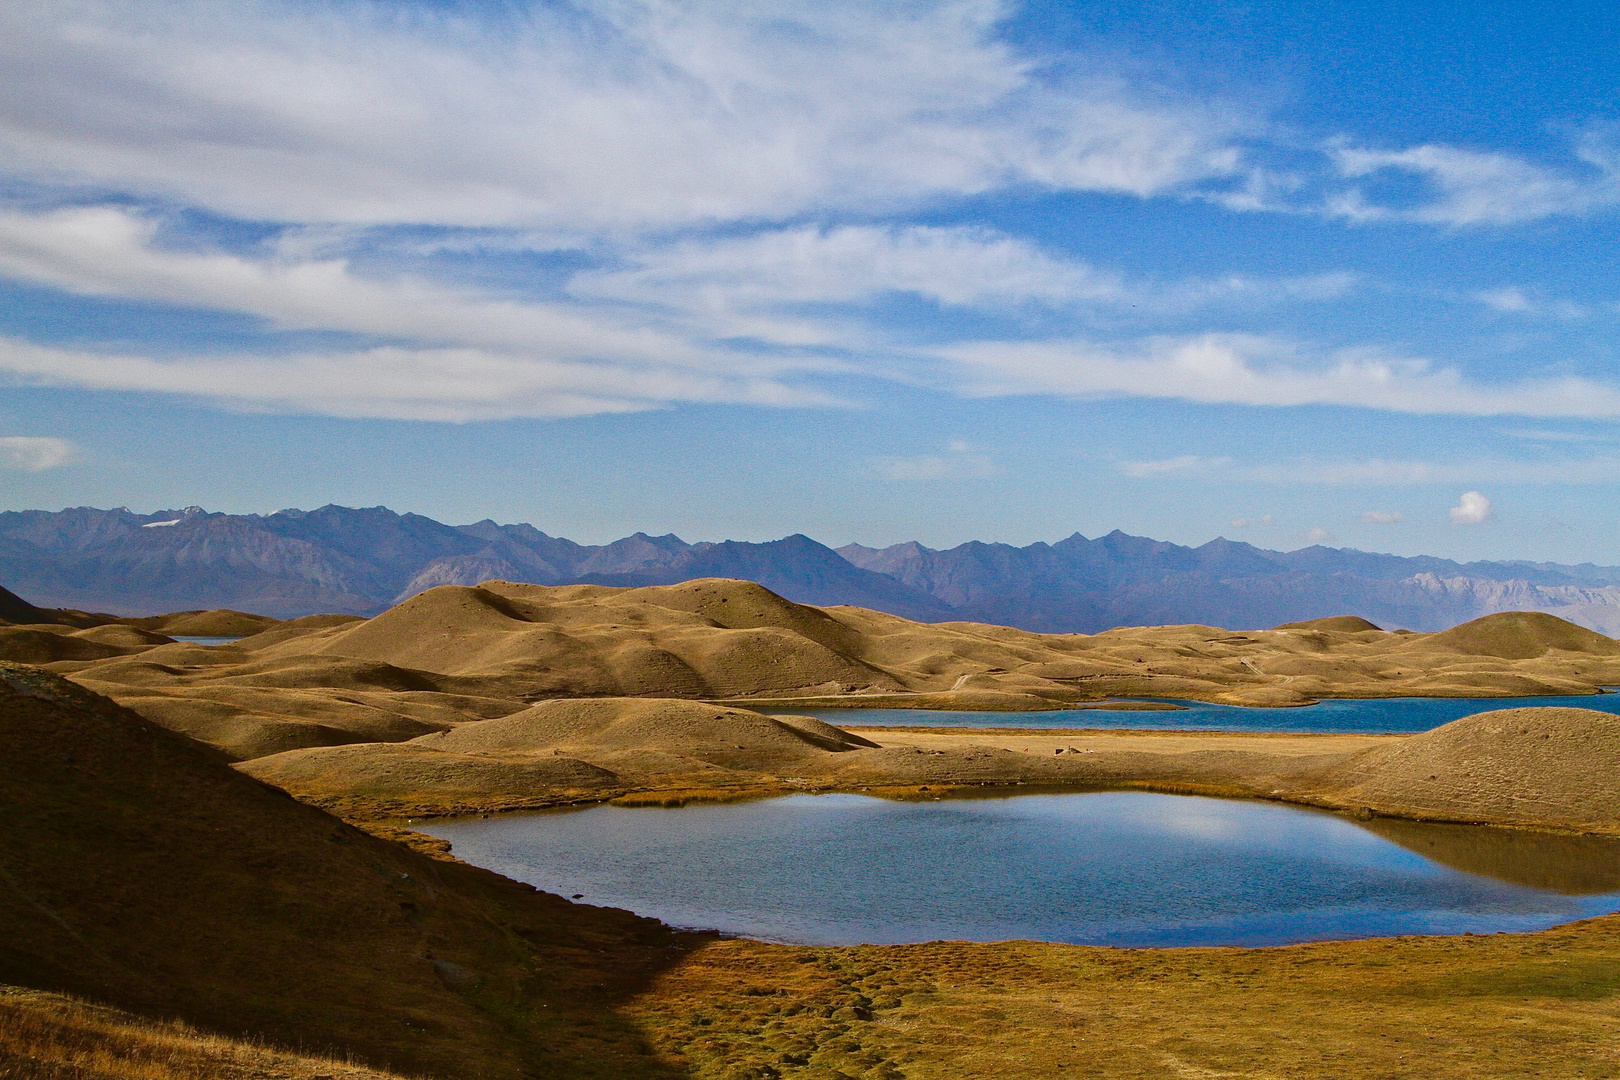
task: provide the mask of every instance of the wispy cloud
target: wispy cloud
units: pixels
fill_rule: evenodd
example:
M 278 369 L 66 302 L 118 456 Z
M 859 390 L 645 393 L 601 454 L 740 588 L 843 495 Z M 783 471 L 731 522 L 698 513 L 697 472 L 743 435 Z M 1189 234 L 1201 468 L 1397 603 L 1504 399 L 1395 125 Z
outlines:
M 815 207 L 874 207 L 1015 185 L 1150 195 L 1239 169 L 1233 137 L 1254 125 L 1229 107 L 1154 100 L 1120 79 L 1062 77 L 996 38 L 1005 6 L 980 0 L 899 5 L 753 3 L 537 5 L 400 14 L 381 6 L 105 0 L 69 5 L 0 6 L 0 145 L 13 168 L 28 175 L 174 200 L 238 217 L 319 223 L 409 222 L 595 228 L 790 216 Z
M 1232 483 L 1379 487 L 1486 482 L 1529 485 L 1553 484 L 1564 485 L 1607 484 L 1620 481 L 1620 457 L 1598 457 L 1575 460 L 1527 461 L 1496 458 L 1447 462 L 1385 459 L 1327 460 L 1298 459 L 1284 463 L 1247 461 L 1227 456 L 1184 455 L 1162 460 L 1129 460 L 1116 463 L 1123 474 L 1140 479 L 1197 479 Z M 1362 518 L 1372 524 L 1372 519 L 1372 511 Z
M 44 347 L 0 337 L 0 372 L 27 384 L 168 394 L 208 400 L 233 408 L 350 417 L 458 421 L 523 417 L 562 417 L 645 410 L 677 402 L 726 402 L 780 407 L 835 404 L 836 400 L 814 390 L 793 387 L 776 380 L 700 372 L 667 366 L 572 362 L 465 348 L 425 349 L 383 347 L 354 352 L 261 356 L 159 358 Z
M 971 445 L 958 439 L 947 444 L 946 453 L 911 457 L 880 457 L 871 459 L 871 465 L 881 476 L 894 481 L 938 481 L 976 479 L 996 475 L 999 470 L 988 456 L 974 451 Z
M 1510 415 L 1549 417 L 1620 417 L 1620 388 L 1577 377 L 1532 379 L 1504 385 L 1475 382 L 1454 369 L 1439 367 L 1425 360 L 1390 357 L 1359 350 L 1313 356 L 1295 343 L 1255 336 L 1206 334 L 1193 337 L 1155 337 L 1123 347 L 1086 341 L 971 342 L 934 349 L 935 356 L 955 366 L 959 387 L 966 393 L 979 395 L 1054 394 L 1082 397 L 1134 396 L 1211 403 L 1267 406 L 1338 405 L 1417 414 Z
M 30 472 L 41 472 L 68 464 L 76 459 L 78 451 L 76 446 L 68 440 L 52 437 L 6 436 L 0 438 L 0 468 Z
M 1364 149 L 1341 143 L 1329 150 L 1341 172 L 1347 178 L 1372 180 L 1391 174 L 1417 178 L 1429 185 L 1430 192 L 1410 205 L 1382 203 L 1362 185 L 1331 195 L 1326 206 L 1331 214 L 1359 221 L 1400 220 L 1454 226 L 1504 225 L 1556 215 L 1580 214 L 1620 204 L 1620 158 L 1606 132 L 1595 129 L 1580 133 L 1575 142 L 1575 168 L 1562 172 L 1504 153 L 1479 151 L 1431 143 L 1394 151 Z
M 1357 277 L 1345 271 L 1286 278 L 1259 278 L 1240 274 L 1165 282 L 1137 280 L 1041 250 L 1026 241 L 982 227 L 803 226 L 714 241 L 690 241 L 660 248 L 644 248 L 630 256 L 632 267 L 586 272 L 574 278 L 569 291 L 581 296 L 660 305 L 684 312 L 717 316 L 721 325 L 750 326 L 766 317 L 812 305 L 863 303 L 890 294 L 907 294 L 946 306 L 998 310 L 1032 306 L 1059 310 L 1145 308 L 1155 314 L 1340 298 L 1356 287 Z
M 1399 523 L 1404 517 L 1403 513 L 1391 511 L 1366 511 L 1360 515 L 1361 522 L 1366 524 L 1387 525 Z

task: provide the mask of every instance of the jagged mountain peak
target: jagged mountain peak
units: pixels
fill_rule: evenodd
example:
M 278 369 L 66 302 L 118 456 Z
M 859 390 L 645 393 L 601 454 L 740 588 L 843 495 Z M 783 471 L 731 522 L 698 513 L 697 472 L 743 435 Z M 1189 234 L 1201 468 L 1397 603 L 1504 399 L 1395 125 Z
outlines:
M 1433 557 L 1404 557 L 1316 545 L 1285 553 L 1221 537 L 1194 548 L 1115 530 L 1092 540 L 1077 532 L 1059 541 L 1021 546 L 976 540 L 939 550 L 913 540 L 876 549 L 852 542 L 836 551 L 799 532 L 768 542 L 721 541 L 689 544 L 676 535 L 639 532 L 605 545 L 582 545 L 526 524 L 499 524 L 490 518 L 458 527 L 383 506 L 356 508 L 328 504 L 315 510 L 286 509 L 266 516 L 225 514 L 194 507 L 147 515 L 88 507 L 0 513 L 0 582 L 37 607 L 66 607 L 128 614 L 224 607 L 281 617 L 327 612 L 368 615 L 426 588 L 498 578 L 542 584 L 652 585 L 715 577 L 751 579 L 801 604 L 854 604 L 930 621 L 966 619 L 1058 632 L 1092 632 L 1113 626 L 1194 622 L 1242 630 L 1357 612 L 1389 627 L 1438 630 L 1504 609 L 1542 610 L 1606 633 L 1620 632 L 1620 568 L 1517 562 L 1463 564 Z

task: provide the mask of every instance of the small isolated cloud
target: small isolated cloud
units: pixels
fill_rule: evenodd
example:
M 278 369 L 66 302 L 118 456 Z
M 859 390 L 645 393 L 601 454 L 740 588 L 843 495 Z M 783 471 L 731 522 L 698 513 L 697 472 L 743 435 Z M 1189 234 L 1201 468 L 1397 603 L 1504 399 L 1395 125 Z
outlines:
M 1310 544 L 1319 544 L 1334 539 L 1334 534 L 1323 527 L 1318 526 L 1310 529 L 1304 536 L 1304 540 Z
M 1133 478 L 1147 478 L 1184 475 L 1192 476 L 1205 475 L 1222 470 L 1233 463 L 1230 457 L 1208 458 L 1195 455 L 1182 455 L 1174 458 L 1145 461 L 1128 461 L 1120 463 L 1120 469 Z
M 1479 301 L 1499 311 L 1512 312 L 1524 312 L 1530 310 L 1532 304 L 1523 291 L 1515 287 L 1505 287 L 1499 289 L 1480 292 L 1474 295 Z
M 1259 526 L 1268 527 L 1274 524 L 1274 516 L 1268 513 L 1257 518 L 1235 518 L 1231 520 L 1232 528 L 1241 530 L 1253 526 Z
M 30 472 L 40 472 L 68 464 L 75 458 L 77 449 L 73 443 L 63 439 L 47 437 L 0 436 L 0 468 Z
M 1492 515 L 1492 504 L 1480 491 L 1468 491 L 1461 495 L 1458 505 L 1448 510 L 1451 523 L 1459 525 L 1468 525 L 1482 523 Z
M 969 443 L 953 439 L 947 446 L 946 453 L 908 458 L 894 457 L 880 457 L 871 459 L 871 466 L 887 479 L 895 481 L 932 481 L 973 479 L 995 475 L 998 470 L 990 457 L 975 452 Z
M 1360 520 L 1365 524 L 1386 525 L 1394 524 L 1403 520 L 1403 513 L 1391 511 L 1367 511 L 1362 514 Z

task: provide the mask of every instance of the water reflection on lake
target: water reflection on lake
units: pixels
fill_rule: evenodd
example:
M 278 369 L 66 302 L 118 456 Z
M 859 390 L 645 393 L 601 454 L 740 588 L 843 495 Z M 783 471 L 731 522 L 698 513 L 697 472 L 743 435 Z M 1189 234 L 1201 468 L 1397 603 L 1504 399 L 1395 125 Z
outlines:
M 896 802 L 856 795 L 794 796 L 746 803 L 665 809 L 605 807 L 429 824 L 421 830 L 451 841 L 458 857 L 558 894 L 583 894 L 586 903 L 627 908 L 672 923 L 779 941 L 820 944 L 1026 939 L 1123 946 L 1250 945 L 1399 934 L 1526 931 L 1620 909 L 1620 841 L 1379 820 L 1363 824 L 1329 814 L 1266 803 L 1122 792 Z
M 1577 707 L 1620 714 L 1620 694 L 1512 698 L 1440 698 L 1324 699 L 1314 705 L 1285 708 L 1256 708 L 1157 698 L 1153 703 L 1178 707 L 1151 710 L 1094 708 L 1032 712 L 990 712 L 889 709 L 762 709 L 772 713 L 812 715 L 840 727 L 877 726 L 1064 728 L 1121 728 L 1173 730 L 1263 731 L 1309 733 L 1400 733 L 1424 731 L 1479 712 L 1522 707 Z

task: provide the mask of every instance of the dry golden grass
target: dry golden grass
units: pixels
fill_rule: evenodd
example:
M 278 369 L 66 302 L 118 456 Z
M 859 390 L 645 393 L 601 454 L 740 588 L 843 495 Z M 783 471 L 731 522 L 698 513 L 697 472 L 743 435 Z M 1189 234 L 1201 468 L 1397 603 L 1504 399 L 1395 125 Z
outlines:
M 661 1054 L 692 1077 L 905 1080 L 1038 1080 L 1066 1076 L 1135 1080 L 1150 1078 L 1577 1078 L 1620 1078 L 1620 918 L 1611 917 L 1540 934 L 1374 940 L 1259 949 L 1115 950 L 1022 943 L 795 949 L 737 940 L 716 943 L 665 975 L 628 1009 Z
M 1232 632 L 1199 625 L 1123 628 L 1094 635 L 1051 635 L 970 623 L 923 624 L 855 607 L 817 608 L 790 602 L 751 582 L 713 579 L 636 589 L 578 586 L 549 587 L 498 582 L 431 589 L 370 620 L 318 617 L 279 624 L 228 647 L 143 643 L 134 628 L 0 627 L 0 658 L 48 665 L 146 716 L 245 760 L 304 747 L 407 740 L 470 720 L 507 716 L 543 699 L 621 697 L 697 699 L 763 709 L 791 704 L 1002 710 L 1049 709 L 1121 697 L 1180 697 L 1256 706 L 1300 706 L 1321 697 L 1520 696 L 1591 693 L 1620 680 L 1620 643 L 1542 613 L 1502 613 L 1437 634 L 1386 633 L 1350 617 L 1263 631 Z M 232 612 L 175 618 L 181 627 L 231 625 Z
M 69 996 L 0 985 L 0 1080 L 403 1080 L 398 1074 L 378 1071 L 345 1059 L 296 1053 L 257 1041 L 241 1040 L 204 1032 L 180 1020 L 161 1023 Z
M 386 1074 L 262 1047 L 255 1037 L 449 1078 L 635 1078 L 639 1080 L 926 1080 L 1093 1077 L 1620 1078 L 1620 915 L 1535 934 L 1339 942 L 1266 949 L 1111 950 L 1023 942 L 804 949 L 676 932 L 623 912 L 577 906 L 442 858 L 442 846 L 406 847 L 358 832 L 258 785 L 206 751 L 40 670 L 0 664 L 0 980 L 70 991 L 248 1038 L 245 1044 L 175 1026 L 145 1025 L 61 999 L 0 995 L 0 1078 L 7 1080 L 179 1079 L 354 1080 Z M 1461 827 L 1440 838 L 1435 857 L 1469 868 L 1492 860 Z

